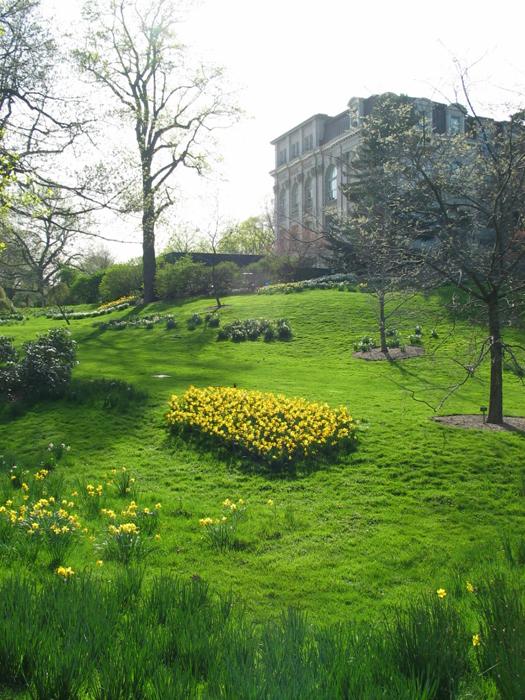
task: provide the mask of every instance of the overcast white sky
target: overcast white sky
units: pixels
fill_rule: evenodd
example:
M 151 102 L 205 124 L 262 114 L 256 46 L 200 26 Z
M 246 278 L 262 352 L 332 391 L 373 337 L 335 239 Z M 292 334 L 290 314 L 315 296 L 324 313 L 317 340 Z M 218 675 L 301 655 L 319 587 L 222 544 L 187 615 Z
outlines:
M 215 172 L 215 183 L 196 177 L 179 177 L 181 195 L 172 219 L 186 221 L 204 230 L 214 216 L 217 198 L 222 219 L 240 220 L 260 212 L 272 193 L 272 180 L 268 173 L 273 166 L 273 151 L 269 141 L 316 112 L 335 114 L 343 110 L 351 96 L 362 96 L 387 91 L 444 100 L 465 102 L 455 91 L 457 76 L 453 63 L 454 56 L 464 65 L 472 64 L 473 95 L 481 113 L 490 113 L 493 105 L 501 118 L 511 110 L 503 104 L 525 105 L 525 64 L 523 53 L 524 2 L 505 0 L 483 6 L 479 0 L 440 0 L 431 4 L 410 0 L 386 0 L 313 2 L 304 0 L 201 0 L 181 27 L 182 37 L 198 56 L 225 67 L 230 85 L 239 86 L 239 103 L 247 116 L 220 137 L 222 162 Z M 72 30 L 80 0 L 42 0 L 42 7 L 55 14 L 58 25 Z M 121 260 L 140 253 L 139 234 L 130 223 L 122 237 L 137 239 L 137 246 L 111 246 Z M 167 237 L 167 230 L 159 235 L 159 249 Z

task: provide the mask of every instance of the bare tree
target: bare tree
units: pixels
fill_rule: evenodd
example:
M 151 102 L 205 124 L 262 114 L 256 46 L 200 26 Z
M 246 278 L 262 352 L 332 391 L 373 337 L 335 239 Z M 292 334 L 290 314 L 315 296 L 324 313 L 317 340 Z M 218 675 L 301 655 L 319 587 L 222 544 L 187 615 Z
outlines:
M 102 271 L 106 269 L 115 263 L 115 258 L 111 251 L 105 246 L 100 244 L 94 247 L 91 247 L 80 255 L 78 261 L 78 266 L 81 271 L 89 275 Z
M 7 247 L 6 253 L 0 259 L 0 276 L 5 286 L 10 287 L 13 291 L 38 293 L 43 302 L 50 288 L 56 284 L 61 267 L 74 265 L 81 255 L 74 247 L 77 237 L 85 231 L 84 223 L 75 210 L 70 207 L 61 190 L 33 186 L 32 195 L 11 204 L 11 213 L 3 234 Z
M 418 118 L 413 106 L 408 98 L 387 93 L 376 98 L 373 112 L 368 118 L 361 130 L 359 144 L 350 162 L 345 163 L 346 183 L 343 187 L 344 196 L 351 205 L 351 211 L 345 216 L 329 217 L 324 237 L 335 254 L 331 259 L 341 270 L 354 273 L 359 281 L 367 286 L 367 290 L 376 297 L 378 309 L 378 323 L 381 351 L 388 357 L 387 326 L 389 318 L 399 310 L 407 298 L 406 291 L 414 287 L 416 282 L 421 286 L 415 263 L 403 252 L 398 244 L 399 238 L 404 236 L 405 217 L 400 215 L 398 203 L 405 186 L 396 169 L 387 167 L 389 161 L 398 158 L 397 136 L 417 124 Z M 394 301 L 392 305 L 387 309 L 388 301 Z
M 228 125 L 236 113 L 221 85 L 221 70 L 200 65 L 190 70 L 185 49 L 177 40 L 173 30 L 178 20 L 174 3 L 170 0 L 132 3 L 127 0 L 107 0 L 102 8 L 86 4 L 85 14 L 90 26 L 84 47 L 74 52 L 80 68 L 96 82 L 112 94 L 118 106 L 118 114 L 133 130 L 139 154 L 140 208 L 142 216 L 144 298 L 147 303 L 155 298 L 155 226 L 159 217 L 173 202 L 170 179 L 180 165 L 202 173 L 206 163 L 205 136 L 214 129 Z
M 506 122 L 498 122 L 478 116 L 471 102 L 465 76 L 462 75 L 465 99 L 469 105 L 470 115 L 465 115 L 465 131 L 460 130 L 456 135 L 435 133 L 425 120 L 397 133 L 396 148 L 384 166 L 405 184 L 397 205 L 398 217 L 405 222 L 405 236 L 398 239 L 391 255 L 401 252 L 436 275 L 443 282 L 450 283 L 464 292 L 469 300 L 477 302 L 487 334 L 478 362 L 473 365 L 475 370 L 486 356 L 490 357 L 490 378 L 488 422 L 499 424 L 503 423 L 503 361 L 505 354 L 515 363 L 517 348 L 503 338 L 504 327 L 518 318 L 524 304 L 525 276 L 525 112 L 514 113 Z M 395 109 L 390 118 L 395 119 Z
M 63 153 L 84 130 L 85 122 L 79 118 L 79 103 L 70 96 L 60 92 L 60 70 L 62 57 L 50 30 L 38 12 L 39 0 L 1 0 L 0 5 L 0 131 L 4 153 L 10 153 L 16 158 L 16 173 L 31 174 L 31 178 L 45 177 L 46 166 L 50 159 Z

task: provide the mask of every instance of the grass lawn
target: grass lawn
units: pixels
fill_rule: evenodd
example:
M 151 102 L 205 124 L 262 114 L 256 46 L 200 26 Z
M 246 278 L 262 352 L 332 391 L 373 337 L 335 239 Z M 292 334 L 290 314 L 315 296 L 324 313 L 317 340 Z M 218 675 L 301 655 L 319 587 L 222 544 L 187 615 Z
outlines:
M 71 453 L 57 468 L 71 492 L 88 483 L 104 484 L 107 508 L 122 509 L 127 501 L 117 499 L 106 482 L 112 470 L 125 466 L 137 479 L 139 506 L 162 503 L 161 539 L 148 561 L 148 572 L 168 571 L 187 577 L 197 573 L 220 591 L 230 591 L 244 599 L 254 620 L 264 620 L 292 604 L 306 610 L 312 620 L 327 622 L 378 617 L 389 605 L 406 601 L 420 591 L 445 587 L 452 578 L 481 571 L 486 557 L 501 556 L 501 535 L 522 533 L 525 522 L 524 472 L 525 434 L 455 429 L 434 424 L 431 408 L 464 373 L 457 361 L 469 364 L 481 329 L 448 320 L 437 298 L 412 300 L 397 326 L 408 335 L 418 323 L 424 327 L 426 356 L 396 363 L 366 362 L 352 357 L 352 343 L 363 335 L 375 334 L 374 309 L 369 295 L 332 291 L 313 291 L 287 295 L 230 297 L 221 313 L 222 322 L 243 317 L 289 318 L 295 336 L 291 342 L 216 342 L 217 329 L 186 329 L 186 318 L 213 305 L 209 299 L 179 305 L 153 304 L 140 313 L 174 313 L 178 328 L 100 330 L 94 318 L 71 322 L 80 362 L 73 375 L 80 388 L 80 400 L 41 403 L 16 416 L 4 411 L 0 424 L 0 452 L 9 452 L 32 471 L 48 442 L 71 444 Z M 235 385 L 347 406 L 363 426 L 357 449 L 304 474 L 277 476 L 169 436 L 163 418 L 170 395 L 192 386 Z M 248 517 L 239 527 L 240 546 L 235 550 L 217 553 L 206 544 L 198 518 L 220 516 L 225 498 L 246 500 Z M 147 399 L 130 403 L 125 411 L 82 400 L 82 386 L 100 377 L 120 379 L 147 393 Z M 444 404 L 441 413 L 478 413 L 487 395 L 487 365 Z M 74 568 L 94 568 L 103 524 L 96 519 L 87 525 L 96 541 L 86 540 L 66 562 Z M 64 322 L 38 318 L 0 328 L 0 332 L 21 342 Z M 505 375 L 505 413 L 525 416 L 525 391 L 518 379 L 508 371 Z M 134 312 L 126 309 L 109 318 L 125 318 Z M 439 338 L 431 341 L 430 330 L 436 326 Z

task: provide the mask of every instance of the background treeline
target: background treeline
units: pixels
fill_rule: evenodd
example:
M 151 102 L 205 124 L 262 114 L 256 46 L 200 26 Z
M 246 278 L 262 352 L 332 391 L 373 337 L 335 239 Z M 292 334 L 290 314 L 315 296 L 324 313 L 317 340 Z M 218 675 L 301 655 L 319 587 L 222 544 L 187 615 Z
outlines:
M 221 295 L 225 295 L 233 291 L 251 291 L 263 285 L 304 279 L 311 276 L 313 269 L 305 267 L 303 262 L 286 256 L 268 255 L 257 262 L 241 267 L 232 262 L 220 262 L 215 265 L 209 265 L 196 261 L 189 254 L 173 263 L 160 257 L 156 279 L 156 293 L 161 300 L 171 300 L 204 296 L 213 296 L 215 292 Z M 92 304 L 109 301 L 132 294 L 142 295 L 142 264 L 136 260 L 131 262 L 111 264 L 107 268 L 89 273 L 65 266 L 60 272 L 62 303 L 69 304 Z M 40 305 L 40 300 L 34 295 L 17 295 L 18 306 Z

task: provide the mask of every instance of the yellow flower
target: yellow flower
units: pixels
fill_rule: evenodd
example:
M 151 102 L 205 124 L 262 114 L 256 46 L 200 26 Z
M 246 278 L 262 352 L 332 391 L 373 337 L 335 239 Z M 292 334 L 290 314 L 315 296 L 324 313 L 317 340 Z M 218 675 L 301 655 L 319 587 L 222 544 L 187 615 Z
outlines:
M 101 565 L 102 567 L 104 563 L 103 560 L 97 560 L 96 563 L 96 565 L 100 567 Z
M 69 578 L 75 574 L 74 570 L 70 567 L 59 566 L 56 570 L 56 574 L 60 576 L 65 580 L 69 579 Z
M 268 499 L 267 501 L 267 505 L 271 507 L 275 504 L 274 503 L 273 499 Z
M 473 593 L 475 590 L 474 586 L 473 585 L 470 581 L 467 581 L 466 584 L 466 589 L 469 593 Z
M 478 634 L 474 634 L 472 637 L 472 643 L 475 647 L 480 645 L 481 641 L 481 637 L 479 633 Z
M 154 539 L 158 541 L 162 540 L 161 539 L 161 535 L 159 534 L 155 534 Z
M 446 597 L 447 593 L 445 589 L 442 588 L 438 588 L 436 592 L 439 598 L 442 599 Z
M 162 507 L 161 503 L 156 503 L 155 505 L 155 509 L 160 510 Z

